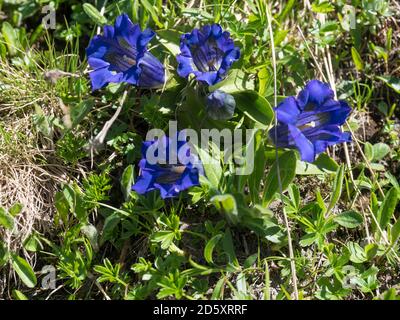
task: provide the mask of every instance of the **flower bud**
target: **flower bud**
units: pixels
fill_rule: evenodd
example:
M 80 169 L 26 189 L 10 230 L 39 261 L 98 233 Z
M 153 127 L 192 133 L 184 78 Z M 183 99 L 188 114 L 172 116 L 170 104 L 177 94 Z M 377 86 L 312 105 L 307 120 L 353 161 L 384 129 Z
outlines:
M 209 117 L 214 120 L 228 120 L 233 117 L 236 106 L 236 102 L 233 96 L 225 93 L 224 91 L 216 90 L 207 97 L 207 103 L 206 110 Z

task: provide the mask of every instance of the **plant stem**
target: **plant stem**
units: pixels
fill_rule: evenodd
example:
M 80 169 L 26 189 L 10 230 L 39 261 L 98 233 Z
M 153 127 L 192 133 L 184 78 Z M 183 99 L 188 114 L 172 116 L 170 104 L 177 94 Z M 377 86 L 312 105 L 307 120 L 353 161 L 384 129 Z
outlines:
M 299 299 L 296 268 L 290 227 L 288 218 L 285 210 L 283 198 L 283 188 L 280 173 L 279 163 L 278 146 L 275 150 L 276 155 L 277 173 L 283 214 L 287 232 L 290 263 L 293 286 L 294 295 L 296 300 Z M 274 36 L 272 28 L 272 19 L 269 7 L 267 5 L 268 30 L 269 28 L 271 46 L 273 67 L 274 73 L 274 102 L 276 107 L 278 105 L 277 100 L 277 79 L 276 56 L 274 42 Z M 278 131 L 277 133 L 278 123 L 276 115 L 275 118 L 275 136 L 277 141 Z

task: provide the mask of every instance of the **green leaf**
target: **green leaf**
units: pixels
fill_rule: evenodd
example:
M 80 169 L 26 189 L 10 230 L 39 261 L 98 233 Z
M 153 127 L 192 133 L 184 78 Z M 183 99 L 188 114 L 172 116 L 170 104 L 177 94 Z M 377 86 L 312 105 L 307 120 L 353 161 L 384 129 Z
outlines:
M 67 219 L 68 212 L 72 212 L 76 218 L 82 222 L 86 222 L 87 218 L 87 213 L 85 205 L 83 198 L 83 195 L 79 189 L 74 186 L 70 185 L 66 185 L 63 190 L 62 194 L 56 194 L 56 207 L 59 213 L 63 220 Z
M 367 256 L 365 252 L 361 246 L 357 243 L 353 242 L 348 242 L 347 247 L 349 249 L 350 255 L 350 261 L 354 262 L 355 263 L 362 263 L 366 261 L 367 261 Z
M 364 65 L 362 59 L 360 55 L 355 47 L 352 47 L 351 50 L 352 58 L 357 70 L 360 71 L 362 71 L 364 69 Z
M 18 37 L 17 33 L 10 23 L 6 21 L 4 21 L 2 25 L 2 34 L 6 43 L 8 49 L 9 55 L 13 56 L 17 54 L 17 49 L 19 46 L 18 41 Z
M 321 1 L 323 2 L 315 1 L 312 4 L 311 8 L 313 12 L 318 13 L 327 13 L 335 10 L 334 6 L 327 1 Z
M 161 248 L 164 250 L 168 250 L 173 243 L 173 242 L 175 238 L 175 233 L 171 231 L 167 230 L 162 230 L 164 231 L 160 231 L 153 234 L 152 237 L 153 240 L 158 243 L 161 243 Z
M 76 192 L 76 197 L 75 204 L 74 213 L 77 219 L 81 222 L 86 222 L 87 220 L 88 213 L 85 204 L 85 200 L 84 202 L 83 196 L 80 192 Z
M 277 19 L 281 22 L 282 21 L 283 21 L 286 16 L 291 12 L 292 12 L 294 5 L 298 2 L 295 0 L 288 0 L 287 3 L 288 4 L 281 3 L 286 6 L 284 8 L 283 10 L 282 10 Z
M 400 78 L 395 77 L 391 76 L 378 76 L 377 78 L 381 80 L 387 84 L 385 85 L 387 85 L 391 88 L 396 92 L 400 94 Z
M 66 185 L 63 190 L 63 195 L 66 202 L 66 205 L 67 203 L 70 211 L 71 209 L 71 213 L 75 208 L 76 202 L 76 195 L 74 190 L 71 186 L 67 185 Z
M 9 214 L 10 212 L 11 216 L 15 217 L 20 214 L 23 208 L 23 205 L 21 203 L 18 203 L 14 204 L 9 210 Z
M 220 161 L 211 157 L 208 151 L 209 150 L 204 150 L 198 147 L 197 150 L 199 156 L 201 160 L 205 173 L 206 176 L 212 187 L 218 191 L 219 187 L 223 173 Z M 218 149 L 217 148 L 212 142 L 211 144 L 212 150 Z
M 209 91 L 212 92 L 219 90 L 223 91 L 230 94 L 243 92 L 244 91 L 249 91 L 254 90 L 254 81 L 250 80 L 249 76 L 239 69 L 234 69 L 229 72 L 227 77 L 222 81 L 214 85 L 209 87 Z
M 339 27 L 339 24 L 335 21 L 328 21 L 322 25 L 321 26 L 319 30 L 319 32 L 320 34 L 325 33 L 336 31 Z
M 373 161 L 378 161 L 384 158 L 389 153 L 391 149 L 390 148 L 387 144 L 383 143 L 378 143 L 374 145 L 373 146 Z
M 9 252 L 6 247 L 5 248 L 1 240 L 0 243 L 0 269 L 3 266 L 8 262 L 9 258 Z
M 340 198 L 342 191 L 343 186 L 344 174 L 345 168 L 344 170 L 344 165 L 341 165 L 338 169 L 336 173 L 335 177 L 331 199 L 327 212 L 330 212 L 335 206 Z
M 393 226 L 391 230 L 391 243 L 394 244 L 398 239 L 400 235 L 400 220 L 399 218 Z
M 21 291 L 14 289 L 12 293 L 12 294 L 14 298 L 14 299 L 19 300 L 28 300 L 28 299 Z
M 324 200 L 320 192 L 320 189 L 318 188 L 315 193 L 316 193 L 316 203 L 317 205 L 318 203 L 319 209 L 320 207 L 325 214 L 327 208 L 326 207 Z
M 274 118 L 274 112 L 268 101 L 263 97 L 254 91 L 243 91 L 232 94 L 235 99 L 238 109 L 240 110 L 251 119 L 261 124 L 267 128 L 271 123 Z
M 240 272 L 237 277 L 236 281 L 237 293 L 235 293 L 236 296 L 236 294 L 240 297 L 245 297 L 248 295 L 248 291 L 247 287 L 248 287 L 245 274 L 242 272 Z
M 222 299 L 223 297 L 223 290 L 226 281 L 225 277 L 222 277 L 217 283 L 214 288 L 213 293 L 211 297 L 211 300 L 215 300 Z
M 331 158 L 327 154 L 323 153 L 318 157 L 314 163 L 309 163 L 302 161 L 298 160 L 297 163 L 296 170 L 296 174 L 301 175 L 322 175 L 326 173 L 332 173 L 336 172 L 339 166 L 336 162 L 336 161 Z
M 51 139 L 53 135 L 53 129 L 50 123 L 49 119 L 44 113 L 43 109 L 37 104 L 35 104 L 35 111 L 34 122 L 37 128 L 37 130 L 45 136 Z
M 378 200 L 376 194 L 373 192 L 371 192 L 370 201 L 371 208 L 373 213 L 375 217 L 377 217 L 379 209 Z
M 387 172 L 386 171 L 385 176 L 390 182 L 397 190 L 399 195 L 400 195 L 400 185 L 395 176 L 389 172 Z
M 259 94 L 264 97 L 267 90 L 267 84 L 270 77 L 270 75 L 267 68 L 263 68 L 258 72 L 259 86 Z
M 322 153 L 316 160 L 314 163 L 319 169 L 325 172 L 335 172 L 338 170 L 339 166 L 337 162 L 325 153 Z
M 94 251 L 98 251 L 99 247 L 98 242 L 98 237 L 99 235 L 97 230 L 95 226 L 91 224 L 86 224 L 88 225 L 83 225 L 81 228 L 81 232 L 89 239 L 90 243 L 94 250 Z
M 6 228 L 10 230 L 12 230 L 14 226 L 14 218 L 2 207 L 0 207 L 0 226 L 4 226 Z
M 198 8 L 184 8 L 182 11 L 183 14 L 187 14 L 192 16 L 196 18 L 201 17 L 202 17 L 208 20 L 214 20 L 215 17 L 211 14 L 209 13 L 205 10 L 201 10 Z
M 253 203 L 259 203 L 260 199 L 260 194 L 259 190 L 260 188 L 260 184 L 264 177 L 265 173 L 265 167 L 266 163 L 265 150 L 264 140 L 261 131 L 259 131 L 254 135 L 255 143 L 255 147 L 256 149 L 254 157 L 254 161 L 253 166 L 254 166 L 253 171 L 248 178 L 248 184 Z
M 210 239 L 207 243 L 204 250 L 204 254 L 205 260 L 209 263 L 213 263 L 213 259 L 212 257 L 214 249 L 217 243 L 222 239 L 223 235 L 221 234 L 217 234 L 217 235 Z
M 350 229 L 358 227 L 359 225 L 363 223 L 363 217 L 358 212 L 354 211 L 348 211 L 336 216 L 335 216 L 333 220 L 337 223 L 342 226 Z
M 364 146 L 364 151 L 365 155 L 369 161 L 373 161 L 374 157 L 374 152 L 373 145 L 371 143 L 367 142 L 366 142 Z
M 377 220 L 379 224 L 381 229 L 384 230 L 390 221 L 394 213 L 398 200 L 398 194 L 395 186 L 388 191 L 382 204 L 379 211 L 378 210 Z
M 69 203 L 65 197 L 64 193 L 62 192 L 57 192 L 55 195 L 55 207 L 57 211 L 57 213 L 63 222 L 64 223 L 66 224 L 67 222 L 70 208 Z
M 268 204 L 274 197 L 275 193 L 279 192 L 278 169 L 278 163 L 279 163 L 279 172 L 281 180 L 282 186 L 282 191 L 285 191 L 295 177 L 297 160 L 296 155 L 294 151 L 287 151 L 278 158 L 278 162 L 275 162 L 268 174 L 266 178 L 265 187 L 263 198 L 264 204 Z
M 294 205 L 294 208 L 298 210 L 300 207 L 300 200 L 301 202 L 300 196 L 300 192 L 299 187 L 295 184 L 291 184 L 288 190 L 289 195 L 293 205 Z
M 300 246 L 305 247 L 312 245 L 313 243 L 317 241 L 318 237 L 318 234 L 314 232 L 307 234 L 301 238 L 300 242 Z
M 291 30 L 285 29 L 287 30 L 278 30 L 275 32 L 274 39 L 274 43 L 275 47 L 278 47 L 286 38 L 290 31 Z
M 93 99 L 89 99 L 83 101 L 76 106 L 72 108 L 71 112 L 72 128 L 74 128 L 81 123 L 81 122 L 86 116 L 93 108 L 95 104 Z
M 14 254 L 11 254 L 12 264 L 14 269 L 20 278 L 23 283 L 28 287 L 30 288 L 34 288 L 37 284 L 37 280 L 35 274 L 33 270 L 27 261 L 21 257 Z
M 395 288 L 391 288 L 384 292 L 381 298 L 378 299 L 381 300 L 396 300 L 396 301 L 400 300 L 400 295 L 397 295 L 397 292 Z
M 201 265 L 194 261 L 193 261 L 191 257 L 189 257 L 188 261 L 192 267 L 193 267 L 202 275 L 208 275 L 214 272 L 215 272 L 215 270 L 207 266 Z
M 121 189 L 123 193 L 125 201 L 127 201 L 129 200 L 133 184 L 134 184 L 134 166 L 132 165 L 130 165 L 126 167 L 122 175 L 121 180 Z
M 222 195 L 214 196 L 211 200 L 211 201 L 220 212 L 224 213 L 231 223 L 236 224 L 239 222 L 239 219 L 237 206 L 235 198 L 232 195 L 228 194 L 224 194 L 226 195 Z
M 228 257 L 229 261 L 229 263 L 233 265 L 234 267 L 238 268 L 241 266 L 240 265 L 236 256 L 234 246 L 231 232 L 229 228 L 227 230 L 226 228 L 225 234 L 223 240 L 223 247 L 224 253 L 226 253 Z
M 253 208 L 240 208 L 241 216 L 241 225 L 245 226 L 256 233 L 259 236 L 269 241 L 277 244 L 281 244 L 284 240 L 285 236 L 284 232 L 276 220 L 276 219 L 262 212 L 263 211 L 258 208 L 262 206 L 258 206 Z
M 117 214 L 119 213 L 113 213 L 105 219 L 104 225 L 102 233 L 102 237 L 101 242 L 104 243 L 104 242 L 113 238 L 114 231 L 117 226 L 120 222 L 121 221 L 121 217 Z
M 253 189 L 259 190 L 259 186 L 265 171 L 265 165 L 266 159 L 265 157 L 264 138 L 261 130 L 254 129 L 248 131 L 249 133 L 246 132 L 246 139 L 247 143 L 244 148 L 246 152 L 239 155 L 238 153 L 236 157 L 240 157 L 241 161 L 240 167 L 235 171 L 238 176 L 238 190 L 243 190 L 247 182 L 248 183 L 250 191 L 254 200 L 258 198 L 258 191 L 252 192 Z
M 374 243 L 369 243 L 371 244 L 366 245 L 364 249 L 366 256 L 366 257 L 368 261 L 372 260 L 376 255 L 378 252 L 378 245 Z
M 246 269 L 250 268 L 255 264 L 258 259 L 258 254 L 256 253 L 250 256 L 244 261 L 243 266 Z
M 155 8 L 157 8 L 151 4 L 150 3 L 149 1 L 145 0 L 140 0 L 141 3 L 146 10 L 150 13 L 151 17 L 156 24 L 158 28 L 163 28 L 164 26 L 160 21 L 158 18 L 158 14 Z
M 98 11 L 96 7 L 89 3 L 85 3 L 84 5 L 83 3 L 83 9 L 84 11 L 89 17 L 93 22 L 99 25 L 103 25 L 107 24 L 107 19 Z
M 158 30 L 157 32 L 157 36 L 160 43 L 174 55 L 176 56 L 177 55 L 181 53 L 180 49 L 179 40 L 181 35 L 182 34 L 177 31 L 168 29 L 164 30 Z
M 41 244 L 38 238 L 35 234 L 32 234 L 25 240 L 23 244 L 25 249 L 28 251 L 33 252 L 37 252 L 39 247 L 41 247 Z

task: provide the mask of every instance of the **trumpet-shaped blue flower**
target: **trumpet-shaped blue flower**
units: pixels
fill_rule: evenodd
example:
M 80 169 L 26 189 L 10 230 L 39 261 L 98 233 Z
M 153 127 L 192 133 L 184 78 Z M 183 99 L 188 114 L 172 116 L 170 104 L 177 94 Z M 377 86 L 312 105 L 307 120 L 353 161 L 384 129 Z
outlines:
M 180 46 L 181 54 L 177 56 L 178 66 L 178 74 L 182 77 L 186 78 L 192 73 L 198 81 L 204 82 L 209 85 L 213 85 L 221 81 L 226 75 L 232 64 L 240 58 L 240 49 L 234 46 L 234 43 L 230 36 L 229 32 L 223 31 L 220 25 L 214 24 L 205 26 L 200 29 L 195 29 L 189 34 L 185 34 L 181 37 Z
M 95 36 L 91 41 L 86 51 L 88 58 L 88 63 L 93 70 L 90 74 L 93 90 L 100 89 L 110 83 L 119 83 L 124 82 L 144 88 L 157 88 L 163 86 L 165 79 L 165 71 L 164 67 L 159 60 L 147 51 L 147 45 L 155 34 L 151 29 L 147 29 L 142 32 L 139 25 L 133 23 L 125 13 L 117 18 L 114 26 L 108 25 L 104 27 L 104 34 Z
M 175 197 L 182 191 L 199 185 L 199 175 L 204 175 L 204 170 L 197 156 L 191 154 L 190 149 L 185 141 L 173 141 L 169 138 L 164 136 L 160 139 L 153 141 L 147 141 L 142 144 L 142 159 L 139 164 L 140 170 L 140 177 L 132 189 L 139 194 L 144 194 L 157 189 L 159 190 L 163 199 Z
M 302 160 L 311 163 L 315 161 L 317 155 L 325 151 L 330 146 L 341 143 L 351 141 L 351 135 L 347 132 L 342 132 L 340 126 L 344 124 L 351 112 L 351 109 L 345 101 L 338 101 L 334 100 L 334 94 L 329 85 L 316 80 L 311 80 L 297 97 L 288 97 L 274 109 L 278 120 L 278 126 L 271 129 L 270 136 L 274 142 L 278 147 L 291 148 L 295 148 L 299 150 Z

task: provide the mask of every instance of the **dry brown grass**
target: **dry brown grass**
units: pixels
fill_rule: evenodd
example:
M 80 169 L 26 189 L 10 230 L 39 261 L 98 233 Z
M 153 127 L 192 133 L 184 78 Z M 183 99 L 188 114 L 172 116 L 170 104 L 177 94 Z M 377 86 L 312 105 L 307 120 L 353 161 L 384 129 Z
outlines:
M 46 115 L 56 114 L 60 112 L 59 101 L 52 93 L 47 84 L 42 77 L 22 71 L 0 62 L 0 206 L 7 209 L 19 202 L 23 207 L 22 211 L 15 219 L 15 226 L 13 230 L 6 230 L 0 226 L 0 237 L 6 245 L 10 251 L 22 254 L 26 259 L 34 264 L 35 256 L 23 250 L 23 242 L 34 231 L 46 234 L 53 225 L 52 220 L 54 214 L 54 196 L 60 185 L 69 180 L 71 169 L 65 168 L 54 155 L 53 142 L 37 132 L 33 119 L 35 112 L 35 106 L 40 106 Z

